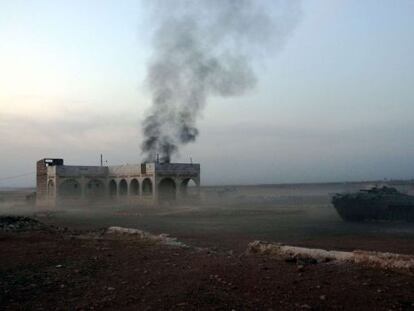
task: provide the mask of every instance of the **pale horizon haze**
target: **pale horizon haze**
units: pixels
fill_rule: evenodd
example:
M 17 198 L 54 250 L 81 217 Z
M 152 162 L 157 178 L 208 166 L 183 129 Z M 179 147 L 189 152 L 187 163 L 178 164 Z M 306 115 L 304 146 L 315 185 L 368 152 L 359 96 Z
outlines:
M 196 141 L 183 147 L 172 162 L 201 162 L 202 185 L 286 183 L 399 179 L 414 179 L 414 173 L 414 1 L 300 0 L 299 21 L 282 48 L 259 56 L 253 62 L 258 85 L 241 96 L 228 98 L 210 97 L 198 123 L 200 134 Z M 99 165 L 99 154 L 103 154 L 108 164 L 140 163 L 142 156 L 140 148 L 142 141 L 141 124 L 151 104 L 151 97 L 145 83 L 148 61 L 152 54 L 151 37 L 155 26 L 148 8 L 150 1 L 114 0 L 65 1 L 27 0 L 0 0 L 0 187 L 15 186 L 35 186 L 35 161 L 47 157 L 64 158 L 67 165 Z

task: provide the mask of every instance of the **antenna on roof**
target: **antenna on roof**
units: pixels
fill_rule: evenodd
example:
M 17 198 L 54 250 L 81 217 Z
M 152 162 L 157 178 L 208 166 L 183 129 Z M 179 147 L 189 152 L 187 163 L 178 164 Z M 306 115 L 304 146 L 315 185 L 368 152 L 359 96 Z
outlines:
M 192 157 L 190 157 L 190 163 L 193 164 Z
M 159 155 L 157 152 L 156 157 L 156 162 L 159 163 Z
M 103 156 L 104 155 L 100 154 L 100 165 L 102 168 L 103 164 Z

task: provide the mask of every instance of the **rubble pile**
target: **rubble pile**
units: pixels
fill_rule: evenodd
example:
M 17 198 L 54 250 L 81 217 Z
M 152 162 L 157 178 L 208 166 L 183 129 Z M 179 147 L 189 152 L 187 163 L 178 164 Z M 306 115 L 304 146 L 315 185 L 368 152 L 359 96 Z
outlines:
M 330 251 L 322 249 L 317 249 L 284 245 L 282 244 L 270 243 L 259 241 L 254 241 L 248 245 L 247 254 L 264 254 L 289 261 L 293 261 L 314 260 L 315 263 L 320 263 L 333 261 L 354 263 L 366 266 L 388 270 L 394 270 L 411 273 L 414 272 L 414 256 L 410 255 L 376 252 L 359 250 L 355 250 L 351 252 L 339 251 Z
M 167 234 L 154 235 L 148 232 L 143 231 L 138 229 L 119 227 L 114 226 L 108 228 L 105 233 L 107 235 L 114 236 L 135 237 L 139 239 L 143 239 L 155 242 L 161 244 L 170 246 L 187 248 L 187 245 L 179 241 L 175 237 L 171 237 Z
M 7 232 L 25 231 L 34 230 L 39 230 L 47 228 L 44 224 L 32 218 L 20 216 L 0 216 L 0 231 Z

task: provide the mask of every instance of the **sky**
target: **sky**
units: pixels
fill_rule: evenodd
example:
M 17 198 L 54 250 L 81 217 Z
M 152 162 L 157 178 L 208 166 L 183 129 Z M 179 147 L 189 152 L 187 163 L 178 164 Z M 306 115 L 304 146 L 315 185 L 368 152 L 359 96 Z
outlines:
M 242 96 L 227 98 L 211 97 L 198 122 L 200 134 L 196 142 L 186 145 L 172 161 L 201 163 L 203 184 L 249 184 L 348 181 L 388 179 L 412 179 L 414 175 L 414 88 L 414 1 L 307 0 L 302 2 L 299 22 L 282 49 L 254 59 L 254 69 L 258 78 L 256 87 Z M 142 141 L 141 124 L 151 105 L 151 96 L 145 83 L 148 61 L 152 54 L 151 40 L 155 25 L 149 12 L 149 1 L 82 0 L 62 1 L 0 0 L 0 186 L 33 186 L 35 182 L 35 161 L 45 157 L 62 157 L 68 165 L 98 165 L 101 152 L 108 164 L 139 163 L 142 159 L 140 147 Z

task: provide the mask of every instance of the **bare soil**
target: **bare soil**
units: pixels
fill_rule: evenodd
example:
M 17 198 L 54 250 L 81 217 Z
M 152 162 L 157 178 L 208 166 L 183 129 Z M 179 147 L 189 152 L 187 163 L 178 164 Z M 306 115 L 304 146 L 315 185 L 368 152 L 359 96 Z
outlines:
M 414 277 L 389 271 L 369 269 L 354 265 L 331 263 L 300 266 L 296 264 L 261 256 L 246 255 L 238 252 L 224 251 L 198 250 L 194 248 L 178 248 L 156 244 L 147 240 L 129 239 L 95 238 L 97 233 L 37 230 L 22 232 L 0 232 L 0 310 L 218 310 L 323 310 L 327 309 L 350 310 L 412 310 L 414 306 Z
M 29 221 L 11 227 L 6 223 L 0 231 L 0 310 L 234 310 L 414 310 L 414 276 L 395 272 L 337 263 L 308 264 L 280 261 L 264 256 L 244 254 L 248 243 L 256 239 L 293 245 L 340 250 L 359 249 L 410 254 L 414 254 L 414 225 L 405 223 L 344 223 L 330 204 L 328 192 L 335 192 L 343 186 L 294 186 L 285 187 L 233 187 L 232 191 L 205 189 L 209 197 L 219 192 L 217 204 L 149 209 L 138 207 L 132 209 L 119 206 L 91 208 L 75 206 L 43 213 L 32 206 L 24 206 L 24 196 L 18 202 L 14 191 L 12 199 L 0 193 L 0 214 L 27 216 L 37 219 L 41 224 Z M 116 239 L 99 235 L 102 229 L 111 226 L 118 226 L 142 229 L 156 234 L 168 233 L 194 248 L 178 248 L 138 239 Z

